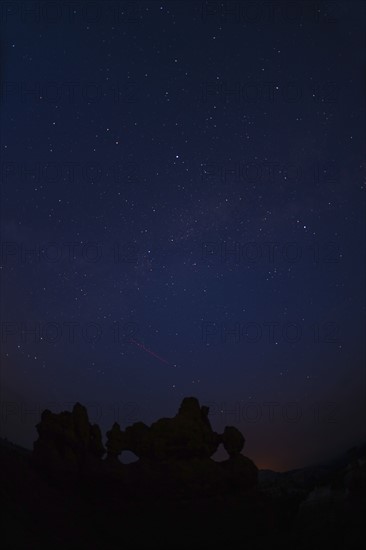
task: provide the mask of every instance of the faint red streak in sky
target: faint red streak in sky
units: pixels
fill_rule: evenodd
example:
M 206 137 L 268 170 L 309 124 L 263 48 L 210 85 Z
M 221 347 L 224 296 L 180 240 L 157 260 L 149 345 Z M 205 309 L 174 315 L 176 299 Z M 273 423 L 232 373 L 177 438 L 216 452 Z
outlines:
M 131 338 L 130 341 L 148 353 L 167 365 L 172 366 L 168 361 L 157 354 L 151 350 L 145 347 L 145 345 Z

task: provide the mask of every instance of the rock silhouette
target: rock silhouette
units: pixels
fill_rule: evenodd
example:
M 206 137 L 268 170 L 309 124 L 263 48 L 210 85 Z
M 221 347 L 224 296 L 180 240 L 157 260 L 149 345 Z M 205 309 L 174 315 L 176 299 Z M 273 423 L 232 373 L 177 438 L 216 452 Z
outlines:
M 229 457 L 234 457 L 241 453 L 245 443 L 245 438 L 237 428 L 227 426 L 224 431 L 222 439 L 223 444 L 225 449 L 229 455 Z
M 107 432 L 107 441 L 106 445 L 107 449 L 107 459 L 111 462 L 118 462 L 118 458 L 121 453 L 125 448 L 125 442 L 124 444 L 125 439 L 124 434 L 121 430 L 119 425 L 116 421 L 113 425 L 111 430 Z
M 34 444 L 34 449 L 33 453 L 35 461 L 48 469 L 72 472 L 76 473 L 97 464 L 106 452 L 102 443 L 102 436 L 99 426 L 90 424 L 86 408 L 79 403 L 75 403 L 72 412 L 53 413 L 46 409 L 42 414 L 40 423 L 36 426 L 39 436 L 38 440 Z
M 178 412 L 174 418 L 162 418 L 152 424 L 150 428 L 142 423 L 137 423 L 126 429 L 125 433 L 126 437 L 125 441 L 126 449 L 133 451 L 140 458 L 157 461 L 164 460 L 203 458 L 209 458 L 217 450 L 222 438 L 212 430 L 208 417 L 208 407 L 201 407 L 196 397 L 184 398 Z
M 228 486 L 232 489 L 243 490 L 251 488 L 257 484 L 258 478 L 258 472 L 257 468 L 251 460 L 241 454 L 243 448 L 245 443 L 245 438 L 237 428 L 231 426 L 227 426 L 224 431 L 222 439 L 224 447 L 229 455 L 229 459 L 223 462 L 222 465 L 226 473 Z
M 257 469 L 241 452 L 245 439 L 236 428 L 229 425 L 219 437 L 229 454 L 228 460 L 217 462 L 202 454 L 200 445 L 184 459 L 171 452 L 170 443 L 163 448 L 170 449 L 161 459 L 159 453 L 151 454 L 149 444 L 140 445 L 145 455 L 132 464 L 122 464 L 118 459 L 122 449 L 129 445 L 125 432 L 116 422 L 108 432 L 105 459 L 99 429 L 90 425 L 85 408 L 78 404 L 72 412 L 55 414 L 45 410 L 38 428 L 39 436 L 33 453 L 0 438 L 0 463 L 2 475 L 3 522 L 2 541 L 4 548 L 115 548 L 120 547 L 136 550 L 157 546 L 162 549 L 185 549 L 193 545 L 211 549 L 244 546 L 252 549 L 275 548 L 298 550 L 331 546 L 335 550 L 358 549 L 365 533 L 366 444 L 352 450 L 352 454 L 335 457 L 333 461 L 286 472 L 260 471 L 257 486 Z M 130 432 L 136 437 L 153 433 L 153 427 L 138 422 Z M 182 410 L 197 410 L 197 404 L 189 400 Z M 169 425 L 169 438 L 180 411 Z M 196 422 L 201 425 L 202 416 L 195 414 Z M 202 406 L 200 412 L 209 413 Z
M 185 397 L 182 402 L 176 415 L 172 418 L 162 418 L 148 426 L 142 422 L 137 422 L 122 431 L 117 421 L 107 433 L 107 458 L 102 460 L 105 451 L 99 426 L 90 424 L 86 408 L 77 403 L 71 412 L 62 412 L 58 414 L 45 410 L 37 427 L 39 438 L 34 444 L 34 458 L 38 464 L 51 470 L 72 472 L 83 475 L 87 475 L 96 470 L 107 476 L 115 475 L 125 484 L 124 490 L 144 495 L 157 492 L 177 496 L 189 496 L 223 494 L 251 489 L 256 486 L 258 470 L 252 461 L 241 454 L 245 440 L 238 428 L 227 426 L 222 435 L 213 431 L 208 417 L 209 407 L 201 406 L 195 397 Z M 132 451 L 138 458 L 137 462 L 126 465 L 119 462 L 119 457 L 123 451 Z M 217 462 L 211 458 L 222 443 L 229 456 L 227 460 Z

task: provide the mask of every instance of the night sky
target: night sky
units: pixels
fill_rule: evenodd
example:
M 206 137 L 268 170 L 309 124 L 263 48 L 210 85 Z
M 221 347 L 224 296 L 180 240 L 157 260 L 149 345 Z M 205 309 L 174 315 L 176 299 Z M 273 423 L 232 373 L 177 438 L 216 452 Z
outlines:
M 138 2 L 3 2 L 1 8 L 1 394 L 2 436 L 30 448 L 36 436 L 35 426 L 43 409 L 69 410 L 77 400 L 87 406 L 91 419 L 105 431 L 117 420 L 123 428 L 139 419 L 149 424 L 160 417 L 175 415 L 183 396 L 194 396 L 209 407 L 212 427 L 221 433 L 226 424 L 238 426 L 247 440 L 244 451 L 260 468 L 285 469 L 300 467 L 336 456 L 364 439 L 365 360 L 364 335 L 365 326 L 364 133 L 364 6 L 362 2 L 214 2 L 149 0 Z

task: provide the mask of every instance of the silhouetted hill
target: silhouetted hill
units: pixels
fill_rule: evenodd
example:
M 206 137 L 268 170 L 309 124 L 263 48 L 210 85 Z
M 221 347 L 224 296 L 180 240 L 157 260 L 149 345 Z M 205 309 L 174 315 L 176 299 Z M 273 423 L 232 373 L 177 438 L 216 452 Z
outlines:
M 6 438 L 1 438 L 0 436 L 0 445 L 2 448 L 12 450 L 17 452 L 21 454 L 30 456 L 31 455 L 31 451 L 30 450 L 23 447 L 14 443 L 13 443 Z

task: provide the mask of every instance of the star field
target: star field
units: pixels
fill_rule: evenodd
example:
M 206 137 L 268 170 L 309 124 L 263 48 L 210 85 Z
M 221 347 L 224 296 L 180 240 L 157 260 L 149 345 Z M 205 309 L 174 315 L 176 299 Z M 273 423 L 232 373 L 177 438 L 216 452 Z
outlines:
M 364 437 L 364 303 L 364 98 L 363 67 L 364 7 L 361 2 L 298 2 L 296 12 L 285 2 L 258 2 L 257 12 L 251 2 L 146 1 L 76 3 L 55 2 L 55 12 L 34 1 L 34 12 L 27 11 L 26 2 L 7 2 L 2 12 L 3 55 L 1 120 L 2 209 L 1 244 L 1 353 L 3 433 L 12 440 L 30 447 L 39 412 L 50 403 L 55 411 L 71 407 L 66 403 L 83 402 L 105 432 L 116 419 L 123 426 L 138 420 L 148 422 L 174 414 L 183 396 L 194 395 L 210 407 L 213 428 L 235 424 L 247 438 L 246 450 L 260 467 L 283 469 L 299 467 L 337 454 Z

